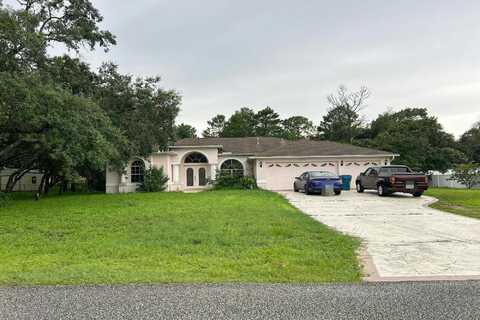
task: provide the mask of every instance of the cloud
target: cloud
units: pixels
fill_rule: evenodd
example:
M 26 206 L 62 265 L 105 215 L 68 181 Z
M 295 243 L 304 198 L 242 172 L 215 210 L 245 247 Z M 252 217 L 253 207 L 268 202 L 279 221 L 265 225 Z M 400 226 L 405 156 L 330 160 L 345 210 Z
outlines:
M 82 52 L 82 57 L 95 66 L 106 60 L 112 60 L 120 65 L 121 71 L 141 75 L 161 75 L 165 88 L 176 88 L 184 97 L 179 121 L 190 123 L 201 129 L 206 126 L 206 121 L 218 113 L 230 114 L 241 106 L 272 107 L 283 116 L 304 115 L 318 123 L 327 108 L 326 96 L 343 83 L 353 90 L 363 85 L 368 86 L 373 94 L 364 112 L 367 119 L 372 119 L 389 108 L 395 110 L 405 107 L 427 107 L 432 114 L 437 116 L 446 129 L 458 136 L 479 119 L 480 91 L 480 30 L 478 26 L 479 1 L 456 2 L 422 1 L 303 1 L 299 2 L 274 0 L 255 1 L 251 0 L 168 1 L 148 0 L 127 1 L 99 0 L 93 2 L 105 17 L 103 26 L 118 36 L 118 45 L 106 54 L 99 50 L 92 52 Z

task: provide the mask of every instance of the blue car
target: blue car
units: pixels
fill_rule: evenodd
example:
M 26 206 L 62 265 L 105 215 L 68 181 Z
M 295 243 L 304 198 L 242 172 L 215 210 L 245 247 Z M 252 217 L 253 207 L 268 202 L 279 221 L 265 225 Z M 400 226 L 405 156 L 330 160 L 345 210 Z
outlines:
M 332 186 L 335 194 L 340 196 L 342 188 L 342 182 L 339 176 L 333 173 L 326 171 L 309 171 L 304 173 L 300 176 L 295 178 L 294 187 L 294 191 L 298 192 L 301 190 L 305 192 L 305 194 L 320 193 L 324 190 L 326 186 Z

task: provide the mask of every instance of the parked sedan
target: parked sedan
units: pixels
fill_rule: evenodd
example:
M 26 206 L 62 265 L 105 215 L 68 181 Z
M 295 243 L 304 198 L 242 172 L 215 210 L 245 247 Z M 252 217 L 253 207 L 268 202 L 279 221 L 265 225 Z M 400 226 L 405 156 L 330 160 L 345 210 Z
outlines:
M 336 195 L 340 195 L 342 188 L 342 183 L 340 177 L 333 173 L 326 171 L 309 171 L 304 173 L 300 176 L 295 178 L 294 186 L 293 186 L 295 193 L 301 190 L 308 194 L 317 193 L 321 193 L 327 188 L 331 187 Z

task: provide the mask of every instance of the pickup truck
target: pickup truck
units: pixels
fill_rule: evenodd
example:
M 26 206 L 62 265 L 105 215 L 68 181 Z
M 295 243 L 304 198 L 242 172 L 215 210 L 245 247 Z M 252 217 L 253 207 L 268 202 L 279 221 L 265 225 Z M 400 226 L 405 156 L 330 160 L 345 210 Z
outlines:
M 367 189 L 377 190 L 379 196 L 384 196 L 396 192 L 400 192 L 409 193 L 416 197 L 420 197 L 424 191 L 428 189 L 428 178 L 425 174 L 414 172 L 407 166 L 393 165 L 388 166 L 374 167 L 368 168 L 365 172 L 361 173 L 356 179 L 356 190 L 360 193 Z

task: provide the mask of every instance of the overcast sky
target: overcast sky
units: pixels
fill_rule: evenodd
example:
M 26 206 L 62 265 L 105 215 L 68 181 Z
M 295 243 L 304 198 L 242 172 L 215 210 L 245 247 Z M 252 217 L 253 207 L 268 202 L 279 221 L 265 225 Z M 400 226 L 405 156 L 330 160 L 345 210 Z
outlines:
M 179 121 L 194 125 L 200 131 L 206 127 L 206 121 L 218 113 L 229 114 L 243 106 L 258 107 L 271 106 L 283 116 L 303 115 L 318 123 L 328 107 L 325 97 L 343 83 L 353 91 L 364 85 L 371 89 L 372 95 L 364 112 L 367 119 L 372 119 L 389 108 L 395 110 L 407 107 L 427 107 L 432 114 L 437 116 L 447 131 L 459 135 L 480 119 L 480 1 L 338 1 L 222 0 L 186 1 L 138 0 L 132 1 L 92 0 L 105 18 L 103 25 L 117 36 L 118 45 L 106 54 L 101 50 L 81 55 L 95 67 L 107 59 L 119 64 L 121 71 L 138 75 L 161 75 L 163 87 L 176 89 L 184 97 Z

